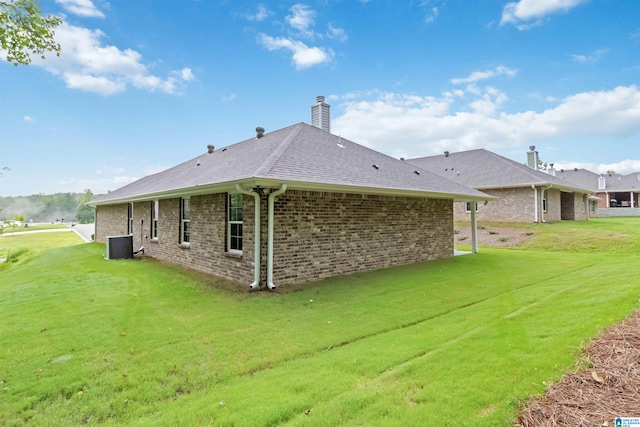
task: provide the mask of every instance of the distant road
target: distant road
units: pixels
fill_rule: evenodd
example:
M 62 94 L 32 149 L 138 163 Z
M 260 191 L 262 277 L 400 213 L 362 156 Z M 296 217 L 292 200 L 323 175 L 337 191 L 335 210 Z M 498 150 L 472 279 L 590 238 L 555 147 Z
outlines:
M 86 242 L 92 241 L 91 236 L 94 234 L 95 226 L 94 224 L 76 224 L 72 227 L 68 228 L 60 228 L 40 230 L 28 231 L 13 232 L 9 233 L 3 233 L 7 236 L 24 234 L 29 233 L 56 232 L 65 232 L 74 231 L 78 235 Z
M 76 225 L 72 227 L 73 232 L 74 231 L 87 242 L 88 242 L 92 241 L 91 237 L 95 232 L 95 224 L 74 224 Z

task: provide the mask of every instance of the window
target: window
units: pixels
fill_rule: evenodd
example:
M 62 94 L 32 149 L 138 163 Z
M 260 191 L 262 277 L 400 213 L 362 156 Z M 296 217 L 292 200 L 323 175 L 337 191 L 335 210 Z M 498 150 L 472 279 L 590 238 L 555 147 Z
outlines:
M 547 192 L 546 190 L 542 190 L 542 206 L 543 212 L 547 212 Z
M 128 222 L 127 234 L 133 234 L 133 203 L 129 203 L 128 206 L 128 210 L 127 214 Z
M 158 237 L 158 228 L 157 230 L 158 222 L 158 216 L 159 204 L 158 200 L 154 200 L 151 204 L 151 210 L 150 214 L 151 220 L 151 228 L 150 232 L 152 240 L 153 239 L 157 239 Z
M 471 203 L 473 202 L 466 202 L 465 205 L 465 211 L 467 212 L 471 212 Z M 478 212 L 478 205 L 476 201 L 476 212 Z
M 240 253 L 242 252 L 243 229 L 242 231 L 243 223 L 243 195 L 239 193 L 235 194 L 229 194 L 228 199 L 228 216 L 227 221 L 228 225 L 227 230 L 227 247 L 229 252 Z
M 188 244 L 190 241 L 190 198 L 181 198 L 180 223 L 180 244 Z

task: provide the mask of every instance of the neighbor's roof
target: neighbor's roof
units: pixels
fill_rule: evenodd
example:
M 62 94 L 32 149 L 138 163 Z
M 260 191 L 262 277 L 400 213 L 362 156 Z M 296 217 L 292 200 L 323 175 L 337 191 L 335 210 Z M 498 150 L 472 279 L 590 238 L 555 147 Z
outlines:
M 304 123 L 294 125 L 265 134 L 262 138 L 252 138 L 202 155 L 159 173 L 143 178 L 100 197 L 88 203 L 93 206 L 107 204 L 228 191 L 234 191 L 236 184 L 251 187 L 276 187 L 285 182 L 289 188 L 328 191 L 444 198 L 458 200 L 489 200 L 493 197 L 449 180 L 345 139 Z
M 556 173 L 556 177 L 576 185 L 590 189 L 594 192 L 640 192 L 640 171 L 626 175 L 615 174 L 602 174 L 605 182 L 605 189 L 599 189 L 599 182 L 600 174 L 584 169 L 573 169 L 571 170 L 561 170 Z
M 501 188 L 511 188 L 550 185 L 554 188 L 572 192 L 591 193 L 590 189 L 566 181 L 544 172 L 532 169 L 527 166 L 484 149 L 478 149 L 454 153 L 406 160 L 407 162 L 467 186 L 481 190 Z

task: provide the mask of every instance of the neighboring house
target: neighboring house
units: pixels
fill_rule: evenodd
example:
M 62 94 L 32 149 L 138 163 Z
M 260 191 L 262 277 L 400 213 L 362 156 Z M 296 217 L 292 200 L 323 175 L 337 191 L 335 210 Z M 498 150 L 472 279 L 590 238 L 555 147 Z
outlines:
M 556 177 L 564 180 L 569 183 L 590 189 L 595 194 L 591 206 L 591 212 L 601 216 L 631 215 L 640 216 L 640 172 L 635 172 L 627 175 L 623 175 L 612 173 L 599 174 L 585 169 L 580 169 L 564 170 L 562 169 L 556 172 Z
M 405 160 L 406 162 L 487 194 L 494 196 L 497 200 L 477 206 L 478 217 L 488 221 L 523 222 L 537 222 L 568 220 L 585 220 L 589 219 L 588 202 L 591 191 L 536 169 L 539 162 L 534 146 L 528 154 L 528 165 L 519 163 L 483 149 L 479 149 L 455 153 L 446 152 L 442 155 Z M 472 204 L 457 204 L 454 211 L 456 220 L 469 219 Z
M 268 133 L 258 127 L 256 137 L 219 149 L 209 146 L 208 151 L 193 159 L 162 172 L 148 176 L 98 198 L 88 204 L 96 208 L 96 240 L 102 242 L 109 236 L 132 234 L 135 248 L 143 245 L 146 255 L 256 287 L 296 284 L 333 276 L 399 265 L 453 257 L 453 201 L 483 201 L 493 199 L 487 195 L 357 144 L 305 123 L 300 123 Z

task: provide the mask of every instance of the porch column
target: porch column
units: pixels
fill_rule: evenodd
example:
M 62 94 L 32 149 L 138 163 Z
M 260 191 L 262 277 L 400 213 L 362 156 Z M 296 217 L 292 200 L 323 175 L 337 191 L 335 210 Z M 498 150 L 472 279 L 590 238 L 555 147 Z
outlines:
M 471 223 L 472 253 L 478 253 L 477 234 L 477 224 L 476 215 L 477 205 L 477 201 L 473 201 L 469 204 L 471 204 Z
M 636 207 L 634 205 L 634 193 L 632 192 L 630 192 L 630 207 L 632 208 Z

